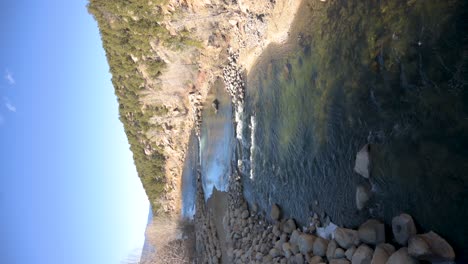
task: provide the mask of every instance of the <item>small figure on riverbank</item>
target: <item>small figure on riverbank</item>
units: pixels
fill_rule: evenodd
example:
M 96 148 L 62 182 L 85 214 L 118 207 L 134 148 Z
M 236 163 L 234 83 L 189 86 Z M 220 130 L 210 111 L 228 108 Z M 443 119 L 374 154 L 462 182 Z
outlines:
M 214 108 L 215 114 L 217 114 L 219 107 L 219 102 L 217 98 L 215 99 L 214 99 L 212 103 L 212 107 Z

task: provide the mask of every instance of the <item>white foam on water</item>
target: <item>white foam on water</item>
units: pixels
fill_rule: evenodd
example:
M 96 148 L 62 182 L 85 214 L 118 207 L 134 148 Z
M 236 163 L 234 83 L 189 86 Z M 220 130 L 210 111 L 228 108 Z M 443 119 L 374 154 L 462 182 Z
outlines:
M 325 227 L 318 227 L 316 230 L 317 235 L 322 238 L 329 240 L 333 239 L 334 237 L 334 233 L 338 226 L 331 222 Z
M 250 151 L 250 179 L 253 180 L 254 178 L 254 161 L 255 141 L 255 140 L 256 120 L 254 115 L 252 115 L 250 119 L 251 138 Z

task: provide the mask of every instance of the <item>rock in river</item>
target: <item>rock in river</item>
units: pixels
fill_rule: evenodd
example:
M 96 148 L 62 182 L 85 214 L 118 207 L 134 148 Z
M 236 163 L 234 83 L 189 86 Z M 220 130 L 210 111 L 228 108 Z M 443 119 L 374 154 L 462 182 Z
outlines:
M 356 206 L 358 210 L 362 210 L 365 207 L 371 196 L 371 192 L 370 189 L 362 185 L 358 185 L 356 189 Z
M 283 232 L 290 234 L 297 228 L 294 219 L 288 219 L 287 221 L 283 223 L 282 228 Z
M 421 235 L 417 235 L 413 237 L 409 240 L 409 248 L 408 250 L 410 255 L 422 260 L 425 260 L 433 262 L 442 262 L 453 261 L 455 258 L 455 253 L 453 249 L 447 241 L 431 230 L 430 232 Z
M 370 146 L 371 145 L 367 144 L 356 154 L 355 166 L 354 168 L 355 172 L 368 179 L 370 175 L 369 171 L 370 163 L 369 152 L 370 154 Z
M 277 204 L 273 204 L 271 208 L 271 210 L 270 215 L 273 220 L 277 221 L 281 218 L 280 217 L 281 212 L 279 206 Z
M 406 245 L 409 238 L 412 236 L 416 234 L 416 227 L 414 223 L 413 218 L 409 215 L 404 213 L 397 216 L 392 219 L 392 230 L 396 241 L 401 245 Z

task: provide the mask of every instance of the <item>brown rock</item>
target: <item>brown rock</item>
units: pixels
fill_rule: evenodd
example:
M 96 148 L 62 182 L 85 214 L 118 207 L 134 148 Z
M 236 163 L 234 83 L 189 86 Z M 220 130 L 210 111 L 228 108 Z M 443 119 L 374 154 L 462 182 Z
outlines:
M 340 246 L 341 247 L 347 249 L 354 245 L 356 246 L 359 245 L 359 239 L 358 232 L 354 230 L 350 229 L 342 228 L 337 228 L 335 231 L 334 236 L 336 241 Z
M 359 227 L 358 232 L 359 239 L 363 242 L 368 244 L 375 245 L 386 242 L 385 241 L 385 228 L 384 224 L 376 220 L 372 219 L 370 219 L 364 223 Z
M 312 235 L 306 234 L 301 234 L 298 239 L 297 244 L 299 248 L 299 250 L 302 254 L 306 254 L 312 251 L 313 249 L 313 245 L 316 237 Z
M 373 250 L 368 246 L 364 244 L 363 244 L 359 246 L 354 253 L 352 259 L 352 264 L 370 264 L 372 259 L 373 254 Z
M 310 257 L 309 264 L 317 264 L 323 262 L 323 261 L 322 257 L 318 256 L 315 256 L 311 258 Z
M 335 240 L 331 240 L 328 245 L 326 253 L 327 259 L 330 260 L 334 258 L 335 252 L 337 248 L 337 244 Z
M 320 237 L 317 237 L 314 242 L 313 247 L 313 254 L 322 257 L 326 255 L 327 249 L 329 242 L 329 241 Z
M 453 249 L 447 241 L 434 232 L 431 231 L 425 234 L 415 236 L 410 239 L 410 243 L 409 254 L 419 259 L 434 262 L 442 262 L 453 261 L 455 258 L 455 253 Z
M 387 264 L 413 264 L 420 263 L 415 259 L 408 255 L 408 250 L 406 247 L 402 247 L 404 248 L 401 248 L 390 256 L 386 263 Z
M 371 264 L 385 264 L 390 256 L 395 252 L 395 248 L 392 245 L 388 244 L 380 244 L 375 248 L 374 253 L 372 259 Z
M 280 218 L 281 211 L 278 205 L 277 204 L 273 204 L 271 208 L 270 217 L 274 220 L 278 221 Z
M 297 228 L 294 219 L 288 219 L 284 224 L 283 222 L 282 228 L 283 232 L 288 233 L 286 234 L 291 234 Z

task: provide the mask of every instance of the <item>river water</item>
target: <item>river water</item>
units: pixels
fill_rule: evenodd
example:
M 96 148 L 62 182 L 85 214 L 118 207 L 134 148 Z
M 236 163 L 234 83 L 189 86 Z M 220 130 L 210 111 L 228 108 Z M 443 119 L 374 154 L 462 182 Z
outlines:
M 290 33 L 290 40 L 284 46 L 269 46 L 248 76 L 244 138 L 251 138 L 252 116 L 255 122 L 253 161 L 254 176 L 243 176 L 246 195 L 251 202 L 256 202 L 267 211 L 272 203 L 278 203 L 286 214 L 305 224 L 312 211 L 329 215 L 332 221 L 340 225 L 355 227 L 370 217 L 378 218 L 390 225 L 392 217 L 402 212 L 411 213 L 422 231 L 435 230 L 454 245 L 458 255 L 466 255 L 468 251 L 468 123 L 468 58 L 466 1 L 326 1 L 305 1 Z M 371 143 L 371 178 L 367 181 L 353 171 L 355 155 L 367 143 Z M 361 211 L 356 210 L 355 194 L 358 184 L 368 185 L 374 195 L 365 209 Z M 242 152 L 244 161 L 251 159 L 247 146 Z
M 300 224 L 306 224 L 311 212 L 328 215 L 334 223 L 348 227 L 356 227 L 370 217 L 380 219 L 390 225 L 393 216 L 405 211 L 413 216 L 420 232 L 433 230 L 448 240 L 455 248 L 458 262 L 468 261 L 468 205 L 468 70 L 467 1 L 351 1 L 337 0 L 333 1 L 304 1 L 292 28 L 288 42 L 282 45 L 270 45 L 264 52 L 247 78 L 246 102 L 242 135 L 245 141 L 236 145 L 231 104 L 221 82 L 217 82 L 211 93 L 203 114 L 200 155 L 203 184 L 207 200 L 213 188 L 226 191 L 232 159 L 239 155 L 246 169 L 243 178 L 245 195 L 250 203 L 256 203 L 267 212 L 273 203 L 280 204 L 286 216 L 294 217 Z M 371 176 L 368 181 L 353 171 L 356 153 L 367 143 L 371 144 Z M 372 189 L 373 197 L 362 211 L 356 209 L 355 194 L 357 185 L 366 185 Z M 210 104 L 216 97 L 220 102 L 220 109 L 216 115 Z

